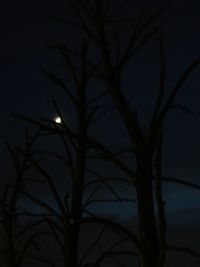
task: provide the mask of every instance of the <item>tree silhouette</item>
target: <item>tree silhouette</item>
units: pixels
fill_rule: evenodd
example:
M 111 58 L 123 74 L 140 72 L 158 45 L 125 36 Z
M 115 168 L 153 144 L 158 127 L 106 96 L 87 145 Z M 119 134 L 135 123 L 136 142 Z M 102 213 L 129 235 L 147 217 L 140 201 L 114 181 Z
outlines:
M 42 72 L 62 90 L 73 105 L 76 116 L 76 125 L 70 126 L 56 101 L 52 101 L 56 112 L 61 119 L 61 123 L 46 119 L 39 120 L 16 114 L 14 115 L 36 126 L 39 130 L 37 138 L 54 137 L 59 138 L 64 149 L 64 153 L 62 155 L 53 150 L 31 148 L 31 153 L 26 153 L 26 149 L 16 148 L 20 156 L 26 160 L 48 186 L 58 208 L 57 210 L 41 200 L 37 195 L 31 194 L 21 187 L 15 186 L 18 194 L 29 199 L 49 212 L 50 216 L 43 215 L 43 220 L 49 228 L 61 251 L 65 266 L 73 267 L 84 266 L 102 266 L 106 258 L 124 255 L 131 255 L 138 258 L 139 267 L 163 267 L 165 263 L 167 250 L 174 250 L 183 252 L 200 258 L 200 253 L 191 249 L 168 244 L 166 240 L 165 203 L 163 196 L 162 189 L 164 182 L 177 183 L 200 191 L 200 186 L 181 179 L 170 177 L 165 177 L 162 172 L 162 164 L 164 125 L 168 113 L 174 108 L 178 108 L 188 111 L 188 109 L 176 103 L 178 94 L 187 78 L 194 69 L 199 66 L 200 60 L 193 62 L 177 80 L 171 89 L 169 95 L 165 95 L 166 75 L 164 39 L 161 25 L 158 25 L 157 19 L 173 1 L 169 1 L 151 15 L 146 14 L 144 8 L 132 13 L 134 1 L 102 1 L 66 0 L 66 4 L 74 14 L 75 19 L 53 17 L 53 19 L 73 29 L 80 44 L 77 49 L 69 46 L 65 43 L 50 44 L 46 49 L 58 52 L 61 56 L 68 73 L 68 83 L 53 72 L 42 67 Z M 129 104 L 123 84 L 125 68 L 136 53 L 152 39 L 150 38 L 159 38 L 160 60 L 160 67 L 159 88 L 155 100 L 150 120 L 144 130 L 141 123 L 134 103 Z M 98 139 L 90 130 L 92 123 L 97 122 L 111 110 L 104 107 L 105 98 L 112 100 L 112 104 L 117 111 L 122 121 L 130 142 L 129 148 L 124 147 L 115 151 Z M 136 197 L 138 224 L 137 232 L 123 225 L 118 221 L 92 213 L 88 206 L 99 202 L 133 201 Z M 37 158 L 41 156 L 45 158 L 48 154 L 64 163 L 67 168 L 67 177 L 70 181 L 70 190 L 62 197 L 56 185 L 55 178 Z M 81 225 L 100 224 L 104 228 L 81 257 L 79 251 L 79 243 L 81 232 Z M 113 243 L 92 262 L 87 261 L 87 257 L 104 235 L 106 229 L 111 230 L 122 238 Z M 129 183 L 134 187 L 136 194 L 132 199 L 121 197 L 119 192 L 114 189 L 114 182 Z M 113 169 L 119 170 L 120 177 L 99 174 L 98 170 L 102 165 L 102 161 L 113 163 Z M 109 199 L 99 199 L 95 197 L 104 185 L 113 197 Z M 94 96 L 94 91 L 89 83 L 97 80 L 104 89 Z M 95 170 L 90 168 L 89 159 L 95 159 L 99 167 Z M 121 247 L 121 243 L 128 240 L 132 244 L 129 249 Z M 135 159 L 125 162 L 121 156 L 126 153 Z M 92 189 L 89 194 L 85 192 L 91 185 Z M 12 155 L 13 162 L 16 163 L 16 157 Z M 13 262 L 10 266 L 17 266 Z

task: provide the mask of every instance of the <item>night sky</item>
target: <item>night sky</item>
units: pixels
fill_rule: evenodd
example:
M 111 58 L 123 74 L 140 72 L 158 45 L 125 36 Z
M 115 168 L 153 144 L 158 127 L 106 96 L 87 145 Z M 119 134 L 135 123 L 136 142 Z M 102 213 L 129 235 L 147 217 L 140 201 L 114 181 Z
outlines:
M 21 122 L 11 116 L 10 112 L 16 112 L 36 118 L 44 117 L 51 118 L 55 115 L 52 104 L 52 98 L 57 97 L 60 101 L 63 111 L 70 116 L 70 108 L 66 107 L 61 94 L 56 90 L 56 86 L 49 82 L 40 71 L 40 66 L 49 66 L 53 68 L 57 66 L 57 57 L 44 50 L 44 46 L 55 41 L 60 40 L 66 35 L 65 28 L 49 20 L 48 16 L 64 14 L 65 0 L 31 0 L 27 1 L 23 0 L 16 1 L 11 0 L 1 2 L 0 15 L 0 79 L 1 83 L 0 98 L 1 127 L 0 136 L 0 148 L 1 184 L 10 179 L 11 169 L 5 145 L 5 141 L 20 143 L 23 139 L 23 127 Z M 200 66 L 189 77 L 178 97 L 178 103 L 194 111 L 194 116 L 178 110 L 171 112 L 165 125 L 166 135 L 164 149 L 164 173 L 170 176 L 179 177 L 192 182 L 200 184 Z M 181 0 L 175 2 L 169 10 L 160 18 L 160 22 L 164 24 L 165 46 L 167 61 L 167 87 L 169 88 L 183 72 L 189 64 L 200 57 L 200 2 L 196 0 Z M 158 82 L 158 64 L 159 60 L 158 39 L 156 37 L 136 55 L 134 62 L 129 65 L 125 76 L 125 85 L 131 101 L 136 103 L 141 120 L 147 121 L 154 94 L 154 89 Z M 186 242 L 197 249 L 200 247 L 200 192 L 179 186 L 171 186 L 167 185 L 165 191 L 167 206 L 168 221 L 173 233 L 173 237 Z M 104 141 L 108 142 L 111 137 L 114 145 L 118 138 L 126 140 L 125 131 L 116 134 L 116 131 L 110 130 Z M 150 1 L 144 0 L 138 5 L 147 6 L 152 10 L 162 1 L 156 0 Z M 120 215 L 122 220 L 129 220 L 132 213 L 127 209 Z M 180 220 L 184 229 L 185 237 L 178 233 Z M 105 134 L 101 126 L 97 126 L 98 137 Z M 140 89 L 136 92 L 130 90 L 132 84 L 138 85 Z M 101 213 L 110 213 L 109 209 L 102 205 Z M 113 119 L 113 129 L 117 129 L 117 122 Z M 113 214 L 117 217 L 117 209 L 113 209 Z M 126 187 L 121 193 L 126 193 Z

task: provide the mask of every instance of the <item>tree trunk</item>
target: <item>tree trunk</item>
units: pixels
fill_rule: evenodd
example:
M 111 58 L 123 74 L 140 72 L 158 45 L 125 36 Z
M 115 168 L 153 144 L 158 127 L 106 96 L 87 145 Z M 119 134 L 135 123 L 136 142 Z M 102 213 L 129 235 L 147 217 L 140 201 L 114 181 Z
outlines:
M 79 118 L 79 126 L 78 135 L 79 133 L 78 141 L 78 145 L 76 153 L 75 177 L 73 177 L 72 199 L 71 208 L 71 217 L 69 221 L 69 225 L 66 232 L 64 241 L 65 243 L 65 267 L 78 267 L 79 265 L 78 253 L 79 245 L 79 241 L 80 227 L 82 212 L 82 205 L 83 191 L 85 180 L 85 175 L 87 152 L 87 129 L 85 103 L 85 96 L 84 92 L 80 92 L 80 100 L 78 113 L 79 115 L 78 120 Z
M 157 231 L 154 200 L 153 195 L 153 183 L 152 176 L 151 163 L 143 159 L 139 164 L 138 171 L 138 177 L 139 177 L 136 188 L 137 198 L 138 217 L 139 221 L 139 235 L 143 250 L 142 257 L 141 261 L 142 267 L 157 267 L 159 258 L 159 249 Z
M 79 234 L 79 230 L 76 225 L 71 224 L 65 234 L 64 241 L 64 254 L 65 266 L 68 267 L 78 267 L 78 250 Z

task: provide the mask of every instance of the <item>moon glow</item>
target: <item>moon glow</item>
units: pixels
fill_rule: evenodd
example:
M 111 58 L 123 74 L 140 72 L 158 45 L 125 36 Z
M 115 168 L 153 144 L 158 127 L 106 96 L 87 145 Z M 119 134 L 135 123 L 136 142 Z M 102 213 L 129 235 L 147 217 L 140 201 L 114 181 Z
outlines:
M 58 116 L 53 120 L 57 123 L 59 124 L 63 123 L 62 122 L 61 118 Z

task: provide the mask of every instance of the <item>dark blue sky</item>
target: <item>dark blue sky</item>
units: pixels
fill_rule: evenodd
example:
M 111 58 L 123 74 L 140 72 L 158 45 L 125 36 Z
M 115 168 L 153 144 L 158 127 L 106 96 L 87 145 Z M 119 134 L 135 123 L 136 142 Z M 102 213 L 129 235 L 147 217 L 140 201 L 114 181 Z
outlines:
M 56 89 L 41 73 L 39 67 L 43 65 L 52 67 L 56 66 L 56 58 L 43 50 L 44 46 L 61 38 L 65 32 L 63 28 L 48 20 L 48 16 L 63 14 L 64 0 L 11 0 L 0 3 L 0 112 L 1 116 L 0 151 L 1 181 L 9 180 L 10 168 L 8 157 L 4 143 L 8 140 L 12 142 L 21 142 L 23 138 L 23 128 L 20 122 L 9 115 L 11 111 L 19 112 L 34 117 L 50 117 L 54 116 L 51 99 L 59 94 Z M 192 116 L 180 111 L 171 112 L 166 124 L 165 160 L 164 169 L 165 173 L 176 177 L 180 177 L 200 184 L 200 66 L 190 77 L 183 87 L 178 99 L 178 103 L 185 105 L 196 113 Z M 189 64 L 200 57 L 200 2 L 196 0 L 177 0 L 171 8 L 159 21 L 164 23 L 165 41 L 165 46 L 167 58 L 167 84 L 168 90 Z M 155 37 L 145 48 L 136 55 L 134 63 L 129 66 L 125 75 L 125 85 L 129 94 L 130 100 L 136 102 L 141 119 L 145 122 L 149 112 L 153 98 L 153 93 L 158 83 L 158 64 L 159 60 L 158 41 Z M 168 202 L 166 207 L 170 225 L 175 238 L 197 248 L 199 247 L 200 199 L 200 192 L 193 191 L 183 187 L 168 185 L 165 190 L 165 195 Z M 139 4 L 152 8 L 164 1 L 154 0 L 142 0 Z M 127 219 L 133 213 L 121 206 L 124 212 L 122 217 Z M 184 222 L 185 240 L 180 231 L 179 221 Z M 116 141 L 118 136 L 110 130 L 109 137 Z M 131 85 L 137 85 L 138 90 L 130 94 Z M 110 213 L 110 209 L 105 206 L 101 208 L 104 212 Z M 100 126 L 97 130 L 100 136 L 104 134 Z M 116 210 L 112 208 L 113 213 L 117 216 L 118 212 L 116 205 Z M 123 141 L 126 137 L 122 130 L 121 137 Z M 122 193 L 132 192 L 125 188 Z M 195 234 L 190 230 L 192 225 L 195 230 Z
M 18 120 L 11 118 L 10 112 L 14 111 L 36 117 L 49 117 L 53 116 L 51 101 L 52 97 L 57 95 L 55 87 L 44 78 L 39 69 L 40 65 L 53 66 L 56 59 L 43 50 L 44 46 L 62 37 L 65 29 L 48 20 L 48 16 L 63 14 L 63 1 L 45 1 L 20 0 L 18 1 L 8 1 L 1 4 L 0 25 L 1 40 L 0 45 L 0 76 L 1 84 L 0 99 L 1 125 L 0 140 L 2 172 L 5 180 L 8 169 L 6 152 L 4 143 L 7 139 L 15 142 L 22 139 L 23 128 Z M 178 111 L 170 114 L 166 127 L 166 137 L 165 154 L 166 160 L 165 169 L 168 174 L 185 178 L 196 183 L 200 182 L 200 166 L 199 161 L 200 137 L 200 68 L 198 68 L 186 83 L 179 97 L 179 103 L 185 105 L 195 111 L 195 115 L 191 116 Z M 200 34 L 199 30 L 200 20 L 200 3 L 195 0 L 187 1 L 181 0 L 176 2 L 160 21 L 164 23 L 164 27 L 167 59 L 167 84 L 169 88 L 177 78 L 191 62 L 200 57 Z M 151 94 L 158 82 L 158 41 L 155 39 L 137 55 L 133 64 L 127 70 L 125 77 L 127 90 L 133 83 L 139 85 L 139 91 L 129 95 L 138 108 L 141 119 L 145 120 L 153 98 Z M 198 193 L 180 189 L 176 185 L 167 189 L 170 206 L 176 208 L 200 207 L 200 199 Z M 148 6 L 153 9 L 160 1 L 140 1 L 141 5 Z M 134 81 L 130 80 L 134 75 Z

